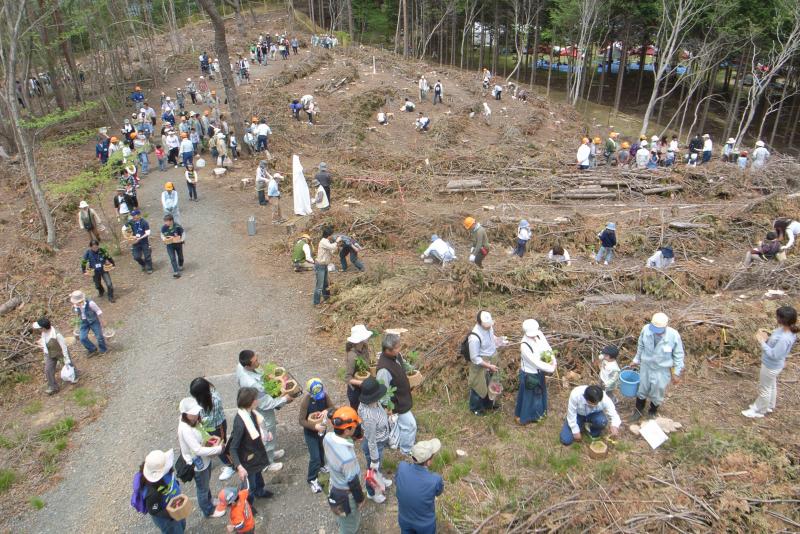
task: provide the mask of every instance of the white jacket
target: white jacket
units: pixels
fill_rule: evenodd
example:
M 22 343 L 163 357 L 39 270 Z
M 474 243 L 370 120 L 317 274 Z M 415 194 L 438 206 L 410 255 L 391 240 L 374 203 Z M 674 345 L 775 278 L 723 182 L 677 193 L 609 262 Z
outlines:
M 583 430 L 578 427 L 577 420 L 577 415 L 585 416 L 600 411 L 604 412 L 610 421 L 610 425 L 615 428 L 619 428 L 621 424 L 621 420 L 617 412 L 613 401 L 604 393 L 602 399 L 598 405 L 593 407 L 588 404 L 584 397 L 584 392 L 588 386 L 577 386 L 573 389 L 569 397 L 566 421 L 572 433 L 577 434 Z
M 201 441 L 201 436 L 199 430 L 180 420 L 178 427 L 178 438 L 182 456 L 188 465 L 194 463 L 195 472 L 201 472 L 208 468 L 210 461 L 210 457 L 221 454 L 222 450 L 222 445 L 211 447 L 204 446 Z
M 534 338 L 528 337 L 527 335 L 523 337 L 520 347 L 521 359 L 521 370 L 526 373 L 535 374 L 539 372 L 552 373 L 555 371 L 557 363 L 554 356 L 550 363 L 542 361 L 541 357 L 542 353 L 552 349 L 542 332 Z
M 589 159 L 591 151 L 589 146 L 586 144 L 581 144 L 577 151 L 576 158 L 579 165 L 589 165 Z

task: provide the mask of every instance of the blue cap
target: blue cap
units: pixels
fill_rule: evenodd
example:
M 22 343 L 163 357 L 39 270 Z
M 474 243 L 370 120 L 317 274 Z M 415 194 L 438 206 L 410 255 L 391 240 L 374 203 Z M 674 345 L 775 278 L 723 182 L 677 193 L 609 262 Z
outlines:
M 434 242 L 439 239 L 439 236 L 437 234 L 433 234 L 431 237 L 431 242 Z
M 616 229 L 616 224 L 612 222 L 609 222 L 606 227 L 609 230 L 615 231 Z
M 320 380 L 315 378 L 313 378 L 308 381 L 306 385 L 306 389 L 310 396 L 315 400 L 322 400 L 325 396 L 324 386 Z
M 527 228 L 530 226 L 528 221 L 524 219 L 520 221 L 519 226 L 522 228 Z
M 131 212 L 131 216 L 136 216 L 141 214 L 140 210 L 136 209 L 135 209 Z

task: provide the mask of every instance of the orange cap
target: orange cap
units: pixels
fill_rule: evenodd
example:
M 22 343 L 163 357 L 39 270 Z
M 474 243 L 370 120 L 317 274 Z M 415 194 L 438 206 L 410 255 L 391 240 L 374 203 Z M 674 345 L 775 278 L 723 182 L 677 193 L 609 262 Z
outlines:
M 110 140 L 112 143 L 116 143 L 118 142 L 118 138 L 116 136 L 112 136 L 110 139 Z
M 205 116 L 207 116 L 211 113 L 210 112 L 209 110 L 205 110 L 204 113 Z
M 587 137 L 583 137 L 581 143 L 582 141 L 582 144 L 588 143 L 589 142 L 589 138 Z
M 166 182 L 164 188 L 166 189 L 164 190 L 170 191 L 174 189 L 174 184 L 171 182 Z
M 600 144 L 602 142 L 600 137 L 594 137 L 593 142 L 595 144 Z
M 630 143 L 626 141 L 621 144 L 621 147 L 625 149 L 629 149 L 630 147 Z
M 137 137 L 137 133 L 135 132 L 131 132 L 130 134 L 130 138 L 133 139 L 135 139 Z

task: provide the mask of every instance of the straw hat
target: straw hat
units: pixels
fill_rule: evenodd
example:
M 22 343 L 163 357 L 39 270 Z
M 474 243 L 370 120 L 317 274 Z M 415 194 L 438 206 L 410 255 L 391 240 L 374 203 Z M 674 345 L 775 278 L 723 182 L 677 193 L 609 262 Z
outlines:
M 81 303 L 85 301 L 85 295 L 82 291 L 78 290 L 76 290 L 71 293 L 70 297 L 70 301 L 71 303 L 76 305 Z
M 735 144 L 735 139 L 733 138 L 728 138 L 727 143 L 728 144 Z
M 756 142 L 756 147 L 764 147 L 765 145 L 766 144 L 762 141 L 760 140 Z
M 372 336 L 372 332 L 366 328 L 364 324 L 357 324 L 351 328 L 351 335 L 347 339 L 348 342 L 355 344 L 360 343 L 367 340 Z

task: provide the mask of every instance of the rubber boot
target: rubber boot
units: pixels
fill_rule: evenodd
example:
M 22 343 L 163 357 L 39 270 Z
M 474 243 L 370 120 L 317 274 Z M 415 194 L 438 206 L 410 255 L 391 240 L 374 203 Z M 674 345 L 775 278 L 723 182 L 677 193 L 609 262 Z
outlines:
M 637 398 L 635 402 L 636 403 L 634 411 L 630 418 L 630 422 L 637 422 L 641 417 L 646 405 L 646 400 Z
M 648 418 L 653 419 L 657 417 L 657 413 L 659 406 L 655 404 L 651 401 L 649 410 L 648 411 Z

